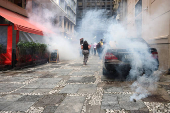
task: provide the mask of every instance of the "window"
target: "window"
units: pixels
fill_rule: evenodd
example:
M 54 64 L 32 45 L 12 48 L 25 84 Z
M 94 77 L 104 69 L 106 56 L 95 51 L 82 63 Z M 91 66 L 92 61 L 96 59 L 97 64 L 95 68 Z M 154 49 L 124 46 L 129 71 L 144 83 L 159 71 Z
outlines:
M 38 8 L 38 4 L 34 1 L 32 1 L 32 8 L 34 9 Z
M 78 6 L 82 6 L 82 2 L 78 2 Z
M 142 0 L 139 0 L 135 6 L 135 16 L 136 16 L 142 12 Z
M 62 27 L 62 17 L 60 15 L 59 20 L 59 26 Z
M 38 4 L 34 1 L 32 1 L 32 10 L 34 14 L 38 14 L 39 10 L 38 12 Z
M 7 0 L 25 9 L 26 7 L 26 0 Z

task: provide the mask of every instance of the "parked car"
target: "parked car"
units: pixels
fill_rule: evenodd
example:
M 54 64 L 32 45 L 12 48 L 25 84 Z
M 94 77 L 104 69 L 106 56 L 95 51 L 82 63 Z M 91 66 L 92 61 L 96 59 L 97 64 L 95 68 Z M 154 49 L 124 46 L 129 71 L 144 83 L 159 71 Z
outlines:
M 115 76 L 114 75 L 114 73 L 127 73 L 124 75 L 128 75 L 128 74 L 131 69 L 133 65 L 134 56 L 133 55 L 134 53 L 128 48 L 123 49 L 121 48 L 113 48 L 109 47 L 111 48 L 107 49 L 103 58 L 104 63 L 103 66 L 103 75 Z M 150 48 L 148 44 L 141 38 L 132 38 L 131 41 L 137 42 L 141 42 L 146 44 L 147 45 L 147 49 L 146 49 L 153 58 L 154 59 L 154 63 L 153 66 L 155 68 L 150 71 L 158 70 L 159 66 L 158 53 L 156 49 L 157 48 Z M 133 48 L 137 53 L 139 56 L 142 55 L 142 57 L 146 57 L 145 54 L 141 48 Z M 143 64 L 140 70 L 144 71 L 141 73 L 146 73 L 147 69 L 147 66 L 144 65 L 147 63 L 144 63 L 145 61 L 141 61 L 143 62 Z M 113 72 L 113 74 L 110 74 L 110 72 Z

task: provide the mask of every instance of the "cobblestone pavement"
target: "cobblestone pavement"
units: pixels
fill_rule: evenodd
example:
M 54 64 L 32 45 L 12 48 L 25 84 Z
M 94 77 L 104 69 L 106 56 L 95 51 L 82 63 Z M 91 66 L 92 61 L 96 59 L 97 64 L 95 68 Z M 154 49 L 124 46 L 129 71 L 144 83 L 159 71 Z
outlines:
M 135 102 L 131 102 L 129 97 L 135 92 L 131 91 L 130 85 L 133 83 L 129 81 L 116 81 L 106 78 L 102 74 L 102 61 L 96 56 L 91 56 L 88 61 L 88 65 L 84 66 L 82 64 L 82 59 L 78 59 L 74 61 L 62 61 L 59 63 L 50 63 L 38 66 L 32 68 L 28 68 L 20 70 L 14 70 L 4 72 L 0 72 L 0 113 L 158 113 L 170 113 L 170 76 L 162 76 L 158 83 L 158 89 L 150 96 L 144 99 Z

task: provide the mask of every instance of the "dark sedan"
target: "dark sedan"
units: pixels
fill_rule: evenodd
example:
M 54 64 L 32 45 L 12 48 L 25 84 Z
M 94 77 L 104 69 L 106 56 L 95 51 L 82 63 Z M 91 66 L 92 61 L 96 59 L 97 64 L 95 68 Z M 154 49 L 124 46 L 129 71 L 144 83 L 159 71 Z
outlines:
M 109 75 L 114 76 L 114 74 L 110 74 L 110 72 L 121 74 L 129 75 L 128 74 L 129 72 L 135 64 L 131 62 L 135 61 L 134 60 L 134 54 L 132 50 L 126 49 L 107 49 L 106 53 L 105 53 L 103 61 L 104 61 L 103 70 L 103 75 Z M 142 60 L 142 64 L 143 64 L 140 68 L 141 71 L 144 71 L 141 73 L 146 73 L 146 71 L 151 70 L 151 71 L 158 70 L 159 64 L 158 57 L 158 53 L 156 49 L 154 48 L 150 48 L 148 45 L 148 48 L 144 51 L 140 48 L 132 48 L 135 49 L 137 55 L 142 56 L 141 58 Z M 150 63 L 152 63 L 150 67 L 148 68 L 147 69 L 146 62 L 148 62 L 149 57 L 144 54 L 146 54 L 146 50 L 147 52 L 151 58 L 153 62 Z M 141 41 L 141 38 L 140 40 L 135 38 L 133 40 L 142 42 Z M 149 68 L 152 67 L 154 68 Z M 147 58 L 144 58 L 145 57 Z

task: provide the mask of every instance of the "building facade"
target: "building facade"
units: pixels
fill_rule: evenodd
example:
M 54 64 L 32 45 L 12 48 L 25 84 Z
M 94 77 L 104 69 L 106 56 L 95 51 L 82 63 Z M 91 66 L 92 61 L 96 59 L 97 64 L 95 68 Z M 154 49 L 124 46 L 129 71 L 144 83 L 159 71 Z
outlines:
M 127 0 L 121 0 L 116 2 L 119 2 L 117 4 L 119 5 L 116 5 L 117 11 L 116 20 L 125 26 L 126 26 L 127 22 L 126 24 L 127 20 L 126 22 L 127 18 Z
M 80 24 L 81 26 L 81 21 L 83 17 L 83 15 L 87 12 L 85 11 L 92 10 L 96 10 L 103 9 L 105 10 L 108 17 L 113 17 L 111 16 L 116 15 L 116 11 L 118 7 L 119 4 L 118 4 L 120 0 L 78 0 L 77 3 L 77 17 L 76 21 L 77 21 L 76 29 L 79 29 Z
M 16 55 L 17 51 L 18 51 L 16 46 L 19 41 L 38 42 L 43 43 L 43 39 L 44 31 L 55 34 L 61 33 L 59 34 L 66 38 L 67 38 L 71 41 L 74 37 L 74 27 L 76 23 L 76 7 L 77 1 L 75 0 L 0 0 L 0 46 L 4 47 L 3 48 L 3 52 L 0 55 L 0 67 L 5 65 L 12 65 L 16 63 L 12 61 L 16 61 Z M 56 30 L 52 30 L 49 29 L 41 23 L 36 22 L 30 22 L 30 14 L 46 16 L 48 15 L 43 15 L 43 9 L 53 12 L 52 15 L 51 21 L 50 21 L 54 29 L 56 28 Z M 37 27 L 36 25 L 40 24 L 41 25 Z
M 28 8 L 26 9 L 30 12 L 34 13 L 34 11 L 37 11 L 39 13 L 43 13 L 41 12 L 43 9 L 47 9 L 53 13 L 53 18 L 52 18 L 54 28 L 56 26 L 57 29 L 60 30 L 61 35 L 66 38 L 71 39 L 74 37 L 74 27 L 76 24 L 76 13 L 77 1 L 75 0 L 28 0 L 27 2 Z
M 126 28 L 130 33 L 129 34 L 130 37 L 139 37 L 145 39 L 146 42 L 152 47 L 157 48 L 159 57 L 160 67 L 159 67 L 162 71 L 170 69 L 170 0 L 127 0 L 122 0 L 120 1 L 125 3 L 124 8 L 121 7 L 121 12 L 122 12 L 127 16 L 122 16 L 122 18 L 120 18 L 124 24 Z M 127 9 L 128 10 L 123 10 L 123 9 Z
M 56 26 L 62 35 L 62 36 L 70 39 L 74 37 L 74 27 L 76 24 L 76 13 L 77 1 L 75 0 L 1 0 L 0 3 L 0 7 L 2 7 L 11 11 L 19 14 L 23 16 L 28 17 L 28 13 L 35 13 L 35 11 L 37 11 L 41 14 L 43 9 L 48 9 L 50 12 L 50 10 L 54 12 L 53 21 L 54 26 Z M 4 23 L 5 19 L 4 20 L 1 16 L 1 23 Z M 36 9 L 38 10 L 33 10 Z

